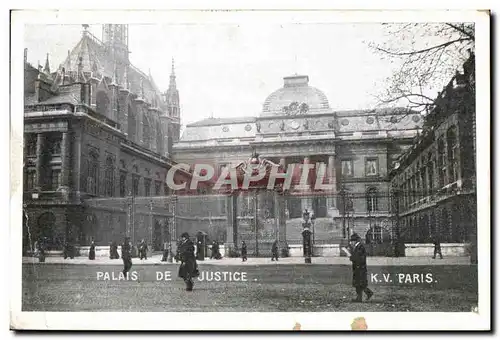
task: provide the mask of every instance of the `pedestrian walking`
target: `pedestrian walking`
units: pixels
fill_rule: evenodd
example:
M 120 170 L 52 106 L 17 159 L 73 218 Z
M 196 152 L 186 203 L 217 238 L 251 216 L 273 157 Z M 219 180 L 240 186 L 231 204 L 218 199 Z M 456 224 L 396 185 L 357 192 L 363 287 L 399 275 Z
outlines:
M 274 260 L 278 261 L 279 255 L 278 246 L 278 242 L 276 239 L 272 245 L 272 250 L 271 248 L 272 254 L 272 256 L 271 261 L 275 261 Z
M 130 270 L 132 266 L 132 259 L 130 238 L 125 236 L 125 239 L 122 245 L 122 258 L 124 265 L 123 273 L 125 277 L 127 274 Z
M 145 259 L 147 260 L 147 252 L 148 248 L 146 243 L 144 239 L 143 239 L 138 247 L 140 260 Z
M 118 246 L 116 242 L 117 241 L 112 241 L 110 247 L 110 259 L 118 259 L 120 258 L 118 252 Z
M 246 241 L 242 241 L 241 250 L 242 262 L 248 261 L 247 260 L 247 246 L 245 242 Z
M 71 240 L 67 239 L 64 244 L 63 253 L 63 258 L 66 259 L 69 257 L 71 258 L 69 259 L 74 259 L 75 253 L 75 251 L 73 243 Z
M 212 245 L 212 250 L 210 259 L 212 259 L 212 257 L 218 260 L 222 258 L 221 253 L 220 255 L 219 245 L 217 241 L 214 241 Z
M 199 273 L 195 256 L 194 244 L 189 238 L 189 234 L 185 231 L 181 236 L 181 242 L 178 249 L 178 252 L 181 263 L 178 274 L 184 281 L 186 285 L 186 291 L 192 291 L 194 283 L 193 282 L 193 278 L 198 277 Z
M 352 263 L 353 277 L 352 284 L 354 288 L 355 286 L 357 296 L 352 302 L 362 302 L 363 292 L 367 295 L 366 302 L 373 296 L 373 292 L 368 288 L 367 267 L 366 262 L 366 251 L 360 236 L 355 233 L 350 237 L 350 260 Z
M 434 244 L 434 252 L 433 259 L 435 259 L 437 254 L 441 255 L 440 256 L 440 259 L 443 259 L 443 257 L 441 249 L 440 241 L 438 237 L 435 237 L 433 242 Z
M 95 246 L 96 248 L 94 241 L 92 241 L 90 246 L 89 253 L 89 260 L 95 260 Z

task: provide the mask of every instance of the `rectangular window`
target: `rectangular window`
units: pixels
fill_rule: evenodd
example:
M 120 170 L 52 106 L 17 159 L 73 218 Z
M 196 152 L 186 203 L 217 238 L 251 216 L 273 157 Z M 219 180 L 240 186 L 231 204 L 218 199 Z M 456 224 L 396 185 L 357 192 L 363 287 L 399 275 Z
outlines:
M 53 169 L 51 173 L 51 185 L 50 189 L 53 191 L 55 191 L 59 188 L 60 182 L 61 170 L 57 169 Z
M 127 195 L 126 188 L 126 179 L 127 175 L 125 172 L 121 172 L 120 175 L 120 184 L 119 182 L 120 188 L 120 197 L 124 197 Z
M 25 134 L 25 145 L 26 155 L 29 156 L 34 156 L 36 155 L 37 139 L 37 135 L 35 134 L 29 133 L 31 134 Z
M 159 181 L 155 181 L 155 194 L 156 196 L 160 196 L 161 194 L 161 182 Z
M 133 175 L 133 194 L 134 196 L 138 196 L 139 194 L 139 183 L 140 177 L 137 175 Z
M 165 182 L 164 187 L 164 195 L 167 196 L 168 196 L 169 192 L 169 189 L 167 184 Z
M 47 146 L 51 155 L 60 155 L 61 153 L 61 148 L 62 134 L 60 133 L 52 133 L 47 136 Z
M 378 159 L 374 158 L 367 158 L 365 161 L 365 175 L 368 176 L 377 176 L 378 174 Z
M 353 161 L 351 160 L 342 160 L 341 163 L 341 170 L 342 176 L 347 177 L 352 177 L 353 175 Z
M 29 170 L 25 172 L 26 179 L 25 177 L 25 186 L 24 191 L 28 191 L 33 190 L 35 186 L 36 176 L 36 171 L 34 170 Z
M 150 190 L 151 188 L 151 179 L 144 179 L 145 196 L 150 196 L 151 194 Z

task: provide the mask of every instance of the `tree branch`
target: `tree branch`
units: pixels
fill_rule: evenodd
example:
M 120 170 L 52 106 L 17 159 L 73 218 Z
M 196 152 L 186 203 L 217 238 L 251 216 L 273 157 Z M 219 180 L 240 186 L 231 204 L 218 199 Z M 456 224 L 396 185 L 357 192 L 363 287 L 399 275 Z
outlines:
M 455 43 L 464 41 L 468 41 L 471 39 L 460 38 L 450 41 L 431 47 L 424 49 L 414 51 L 410 52 L 393 52 L 382 48 L 378 46 L 373 47 L 375 48 L 375 49 L 390 55 L 397 56 L 407 56 L 419 54 L 428 52 L 433 50 L 438 49 L 444 48 Z
M 475 41 L 475 36 L 472 34 L 468 32 L 462 28 L 450 23 L 446 23 L 446 25 L 456 30 L 466 36 L 469 37 L 469 40 Z

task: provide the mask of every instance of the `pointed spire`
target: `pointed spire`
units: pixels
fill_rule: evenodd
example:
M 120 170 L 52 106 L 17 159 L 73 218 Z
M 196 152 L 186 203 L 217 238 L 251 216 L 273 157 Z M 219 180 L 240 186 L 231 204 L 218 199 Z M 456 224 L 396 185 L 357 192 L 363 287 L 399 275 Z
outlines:
M 49 54 L 50 53 L 47 53 L 46 58 L 45 66 L 43 71 L 48 74 L 52 73 L 50 71 Z
M 129 89 L 128 78 L 128 66 L 126 66 L 124 71 L 123 82 L 123 88 L 125 89 Z
M 67 57 L 67 65 L 66 65 L 68 70 L 72 69 L 71 68 L 70 52 L 70 50 L 68 50 Z
M 176 87 L 176 78 L 175 73 L 174 58 L 172 58 L 172 66 L 170 78 L 170 82 L 169 87 L 173 89 L 177 88 Z

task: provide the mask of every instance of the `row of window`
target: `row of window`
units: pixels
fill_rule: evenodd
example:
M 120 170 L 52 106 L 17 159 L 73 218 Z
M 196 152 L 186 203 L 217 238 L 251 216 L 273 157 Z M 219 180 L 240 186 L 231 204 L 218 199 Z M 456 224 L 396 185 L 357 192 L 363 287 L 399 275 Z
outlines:
M 60 155 L 61 151 L 62 133 L 53 132 L 51 133 L 47 133 L 43 134 L 45 138 L 45 145 L 44 149 L 50 154 L 54 156 L 55 155 Z M 25 134 L 25 152 L 27 156 L 36 156 L 37 152 L 37 134 L 33 133 Z
M 403 209 L 409 208 L 414 203 L 427 196 L 435 193 L 436 189 L 440 189 L 449 184 L 454 183 L 458 180 L 459 168 L 458 149 L 459 145 L 455 126 L 451 127 L 446 134 L 446 138 L 442 137 L 438 138 L 437 143 L 437 148 L 431 151 L 416 163 L 415 170 L 411 173 L 408 171 L 402 175 L 403 181 L 401 185 L 402 193 L 401 201 Z
M 60 187 L 61 183 L 61 170 L 58 168 L 54 168 L 50 170 L 50 182 L 42 186 L 44 190 L 52 191 L 56 191 Z M 25 171 L 24 178 L 24 191 L 30 191 L 35 189 L 37 184 L 37 177 L 35 169 L 29 169 Z
M 377 158 L 365 158 L 365 176 L 379 176 L 379 167 Z M 342 159 L 341 162 L 341 173 L 343 177 L 354 177 L 354 163 L 352 159 Z

